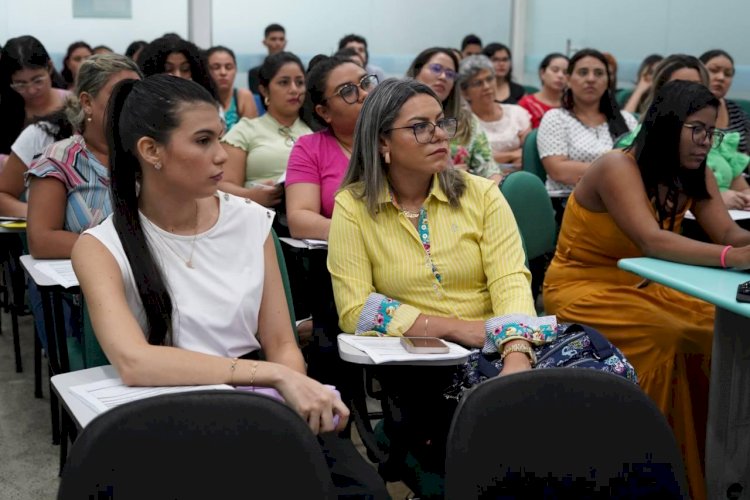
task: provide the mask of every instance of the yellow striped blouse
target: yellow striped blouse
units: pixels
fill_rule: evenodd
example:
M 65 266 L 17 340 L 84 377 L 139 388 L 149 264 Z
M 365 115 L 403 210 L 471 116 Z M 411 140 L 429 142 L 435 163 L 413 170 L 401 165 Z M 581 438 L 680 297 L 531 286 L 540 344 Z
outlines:
M 530 274 L 524 263 L 524 255 L 518 230 L 512 211 L 494 182 L 464 173 L 467 188 L 460 200 L 460 207 L 451 207 L 435 175 L 430 194 L 424 204 L 428 217 L 431 258 L 441 277 L 441 282 L 437 281 L 417 230 L 393 203 L 387 189 L 380 195 L 378 213 L 371 217 L 363 200 L 356 199 L 350 190 L 344 189 L 337 195 L 329 237 L 328 267 L 332 277 L 333 289 L 341 327 L 344 332 L 354 333 L 365 305 L 371 294 L 378 293 L 402 303 L 394 312 L 386 330 L 388 335 L 401 335 L 410 328 L 420 313 L 469 320 L 484 320 L 513 313 L 532 317 L 536 316 L 530 286 Z

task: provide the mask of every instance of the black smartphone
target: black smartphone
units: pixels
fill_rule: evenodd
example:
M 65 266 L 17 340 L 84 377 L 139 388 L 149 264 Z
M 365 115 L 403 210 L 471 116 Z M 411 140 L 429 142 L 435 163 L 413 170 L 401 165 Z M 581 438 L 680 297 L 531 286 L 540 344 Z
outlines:
M 738 286 L 736 300 L 739 302 L 743 302 L 750 303 L 750 281 L 739 284 Z

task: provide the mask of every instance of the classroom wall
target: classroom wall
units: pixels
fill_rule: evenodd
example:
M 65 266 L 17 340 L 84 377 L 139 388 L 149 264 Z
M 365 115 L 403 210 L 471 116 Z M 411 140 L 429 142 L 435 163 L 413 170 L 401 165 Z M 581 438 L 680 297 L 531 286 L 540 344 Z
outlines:
M 523 78 L 529 82 L 537 82 L 534 70 L 546 53 L 557 51 L 565 53 L 568 39 L 573 49 L 593 47 L 610 52 L 618 59 L 620 88 L 632 86 L 638 66 L 644 57 L 652 53 L 668 54 L 680 52 L 698 56 L 711 48 L 721 48 L 729 52 L 735 60 L 737 73 L 731 94 L 742 97 L 750 97 L 750 46 L 747 41 L 750 24 L 750 2 L 745 0 L 650 0 L 527 0 L 526 59 L 527 74 Z

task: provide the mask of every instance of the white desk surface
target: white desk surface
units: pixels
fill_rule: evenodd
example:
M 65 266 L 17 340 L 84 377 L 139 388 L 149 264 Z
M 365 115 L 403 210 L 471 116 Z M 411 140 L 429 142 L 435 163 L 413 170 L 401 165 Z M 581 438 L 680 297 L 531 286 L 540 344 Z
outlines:
M 368 365 L 375 365 L 372 359 L 364 352 L 340 340 L 341 336 L 351 335 L 346 333 L 340 333 L 337 338 L 337 342 L 339 354 L 342 360 L 355 364 Z M 465 358 L 457 359 L 426 360 L 412 361 L 400 361 L 383 363 L 377 366 L 397 365 L 420 366 L 455 366 L 465 363 L 468 359 L 468 354 Z
M 21 263 L 27 273 L 36 284 L 41 287 L 56 286 L 60 286 L 60 284 L 51 277 L 37 269 L 35 265 L 39 262 L 44 262 L 44 259 L 36 259 L 29 255 L 24 255 L 20 257 Z
M 77 396 L 70 391 L 70 387 L 99 381 L 113 378 L 119 376 L 112 365 L 107 365 L 98 367 L 75 371 L 56 375 L 51 378 L 51 382 L 53 389 L 79 428 L 83 428 L 98 415 L 94 410 L 87 405 Z

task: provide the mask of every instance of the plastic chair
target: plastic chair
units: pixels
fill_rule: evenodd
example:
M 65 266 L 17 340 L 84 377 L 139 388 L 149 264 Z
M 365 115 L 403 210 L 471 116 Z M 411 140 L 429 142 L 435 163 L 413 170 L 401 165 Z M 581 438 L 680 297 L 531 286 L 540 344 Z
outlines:
M 615 100 L 621 110 L 627 103 L 633 93 L 633 89 L 618 89 L 615 94 Z
M 748 115 L 750 115 L 750 100 L 740 99 L 730 99 L 734 102 L 741 107 L 744 112 Z
M 58 500 L 89 498 L 108 499 L 172 498 L 189 499 L 220 498 L 295 498 L 318 499 L 334 498 L 329 469 L 316 439 L 300 416 L 283 403 L 261 395 L 232 391 L 197 391 L 152 397 L 120 406 L 98 416 L 87 426 L 72 448 L 58 491 Z
M 543 183 L 546 182 L 547 174 L 540 157 L 537 145 L 537 137 L 538 129 L 533 129 L 527 136 L 523 145 L 522 160 L 522 170 L 534 174 L 540 178 Z
M 539 88 L 532 85 L 523 85 L 525 92 L 528 95 L 537 93 L 539 90 Z
M 463 500 L 483 498 L 643 498 L 676 499 L 688 498 L 684 467 L 679 449 L 668 424 L 658 409 L 638 387 L 622 378 L 598 370 L 562 369 L 534 370 L 492 379 L 478 385 L 463 398 L 455 414 L 449 435 L 446 465 L 446 498 Z
M 507 176 L 502 183 L 500 189 L 510 206 L 512 210 L 522 237 L 526 253 L 528 267 L 532 273 L 532 290 L 536 300 L 543 280 L 547 265 L 555 250 L 557 234 L 557 226 L 554 208 L 544 185 L 537 176 L 525 171 L 518 171 Z

